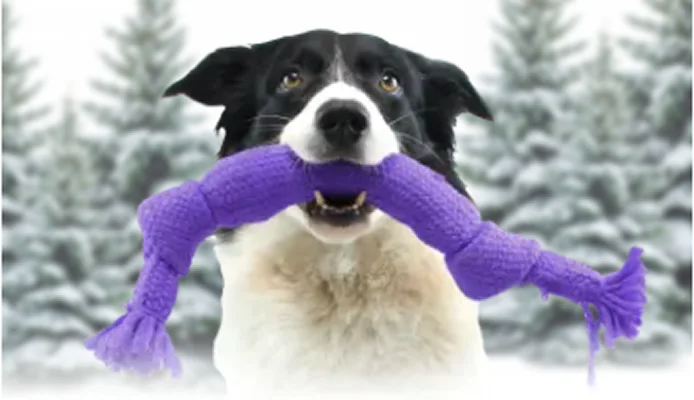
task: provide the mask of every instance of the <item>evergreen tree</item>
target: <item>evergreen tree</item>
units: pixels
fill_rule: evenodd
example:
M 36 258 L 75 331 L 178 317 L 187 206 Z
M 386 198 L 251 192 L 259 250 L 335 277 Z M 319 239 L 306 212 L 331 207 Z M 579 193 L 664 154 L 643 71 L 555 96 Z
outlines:
M 93 88 L 99 96 L 98 100 L 87 105 L 86 109 L 106 133 L 95 148 L 103 174 L 103 179 L 109 183 L 116 201 L 109 206 L 110 231 L 117 234 L 100 253 L 100 264 L 105 265 L 121 265 L 132 285 L 142 268 L 141 233 L 135 216 L 138 204 L 155 193 L 186 180 L 199 178 L 215 161 L 214 138 L 195 131 L 198 118 L 188 112 L 184 98 L 161 99 L 164 89 L 179 77 L 191 63 L 183 57 L 185 32 L 176 19 L 175 0 L 137 0 L 136 13 L 126 18 L 122 28 L 108 30 L 107 35 L 114 45 L 114 51 L 101 55 L 110 76 L 94 82 Z M 212 340 L 218 327 L 221 277 L 210 243 L 205 243 L 199 250 L 188 275 L 180 281 L 179 299 L 170 319 L 168 326 L 176 345 L 183 349 L 192 348 L 211 357 Z
M 36 143 L 37 127 L 49 109 L 36 104 L 36 98 L 41 87 L 32 77 L 36 64 L 35 60 L 26 58 L 15 44 L 15 35 L 17 23 L 10 5 L 3 0 L 2 5 L 2 178 L 2 262 L 3 274 L 23 268 L 22 261 L 18 251 L 23 245 L 17 233 L 22 227 L 25 217 L 30 214 L 30 206 L 23 187 L 34 179 L 32 164 L 27 160 L 27 154 Z M 12 285 L 11 281 L 3 278 L 3 348 L 7 350 L 16 344 L 17 339 L 13 316 L 16 298 L 8 295 L 8 287 Z M 7 358 L 3 352 L 3 362 Z
M 88 109 L 101 123 L 117 132 L 130 132 L 142 130 L 167 132 L 178 132 L 186 130 L 190 124 L 183 100 L 162 103 L 160 99 L 164 89 L 179 76 L 189 62 L 181 57 L 185 41 L 185 31 L 177 21 L 175 0 L 136 0 L 137 9 L 134 15 L 126 17 L 122 28 L 107 28 L 106 35 L 116 46 L 115 54 L 101 53 L 101 59 L 112 75 L 107 79 L 93 80 L 93 89 L 102 95 L 104 101 L 88 104 Z
M 37 65 L 36 60 L 26 58 L 15 44 L 14 39 L 18 21 L 15 17 L 11 5 L 3 0 L 2 5 L 2 67 L 3 71 L 2 102 L 3 106 L 2 121 L 3 131 L 14 132 L 20 132 L 33 126 L 43 117 L 45 117 L 49 109 L 45 106 L 39 106 L 35 104 L 36 97 L 41 88 L 40 84 L 31 78 Z M 18 149 L 23 150 L 21 146 L 21 136 L 17 135 L 6 138 L 3 135 L 3 151 Z
M 557 128 L 557 121 L 568 108 L 566 92 L 577 79 L 577 70 L 571 59 L 583 48 L 583 44 L 570 38 L 576 20 L 567 16 L 568 0 L 501 0 L 502 23 L 495 25 L 498 36 L 494 46 L 494 55 L 498 70 L 490 90 L 483 95 L 490 105 L 494 116 L 494 123 L 478 135 L 461 138 L 462 160 L 461 168 L 485 219 L 493 221 L 506 230 L 539 240 L 544 245 L 548 244 L 562 218 L 566 218 L 563 201 L 559 199 L 554 162 L 564 139 Z M 518 288 L 481 304 L 480 318 L 485 334 L 485 345 L 491 353 L 518 348 L 534 338 L 527 334 L 534 317 L 547 308 L 540 300 L 537 288 Z
M 637 112 L 637 124 L 632 128 L 639 134 L 636 145 L 640 150 L 637 156 L 643 165 L 634 189 L 641 195 L 657 201 L 661 208 L 662 234 L 649 245 L 654 251 L 663 250 L 666 256 L 647 264 L 652 274 L 671 275 L 675 281 L 662 289 L 663 310 L 661 318 L 677 324 L 682 330 L 691 334 L 692 278 L 692 197 L 691 121 L 692 117 L 692 79 L 691 74 L 692 0 L 643 0 L 650 13 L 649 17 L 631 16 L 629 20 L 635 32 L 632 38 L 623 39 L 624 48 L 631 58 L 630 63 L 637 66 L 627 72 L 631 101 Z
M 2 366 L 4 371 L 17 377 L 45 379 L 75 377 L 95 366 L 96 360 L 84 350 L 83 343 L 96 327 L 117 316 L 112 313 L 105 315 L 101 312 L 100 299 L 104 297 L 103 289 L 93 280 L 91 271 L 96 265 L 92 244 L 92 235 L 102 213 L 92 206 L 93 189 L 97 184 L 89 152 L 78 133 L 77 117 L 72 102 L 69 98 L 64 104 L 63 115 L 55 128 L 47 130 L 42 136 L 41 145 L 26 155 L 35 161 L 37 179 L 25 184 L 33 205 L 31 214 L 25 217 L 26 221 L 15 234 L 22 245 L 17 250 L 21 257 L 23 267 L 4 272 L 4 294 L 15 300 L 13 316 L 13 347 L 8 349 L 11 359 Z
M 634 117 L 623 82 L 618 79 L 614 61 L 614 47 L 609 37 L 604 34 L 599 36 L 596 57 L 586 66 L 581 83 L 570 94 L 576 101 L 571 113 L 566 114 L 562 124 L 567 133 L 566 143 L 554 165 L 559 178 L 556 184 L 562 196 L 558 198 L 567 214 L 562 225 L 549 240 L 549 247 L 562 254 L 585 263 L 603 274 L 612 272 L 623 263 L 631 246 L 647 243 L 661 231 L 657 205 L 650 199 L 637 197 L 632 191 L 632 181 L 638 178 L 639 162 L 632 157 L 634 148 L 630 123 Z M 582 309 L 564 299 L 552 297 L 545 308 L 532 315 L 533 322 L 530 333 L 534 338 L 527 354 L 534 360 L 567 363 L 586 363 L 588 342 Z M 651 300 L 647 305 L 644 318 L 646 322 L 637 342 L 622 343 L 614 350 L 599 355 L 631 363 L 651 363 L 671 360 L 683 336 L 673 333 L 672 326 L 658 320 L 663 308 L 661 302 Z M 672 275 L 649 275 L 649 297 L 658 300 L 663 294 L 663 290 L 674 284 Z M 649 254 L 650 260 L 657 259 L 658 253 Z

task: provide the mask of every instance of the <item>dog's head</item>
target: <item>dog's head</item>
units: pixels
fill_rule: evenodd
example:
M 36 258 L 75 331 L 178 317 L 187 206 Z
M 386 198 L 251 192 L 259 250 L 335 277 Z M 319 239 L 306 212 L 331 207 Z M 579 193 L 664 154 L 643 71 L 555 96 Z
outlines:
M 453 126 L 458 115 L 465 112 L 490 120 L 490 113 L 463 71 L 450 63 L 434 60 L 393 45 L 377 37 L 361 34 L 339 34 L 331 31 L 317 30 L 245 47 L 221 48 L 208 55 L 184 77 L 166 89 L 165 96 L 183 94 L 198 102 L 212 106 L 225 106 L 216 129 L 226 132 L 218 156 L 223 157 L 250 147 L 279 142 L 287 144 L 302 158 L 312 163 L 343 159 L 362 164 L 377 164 L 390 153 L 403 152 L 444 175 L 458 191 L 467 196 L 465 186 L 454 171 L 453 160 L 454 139 Z M 331 242 L 352 240 L 368 232 L 380 214 L 368 202 L 368 193 L 345 197 L 332 197 L 318 193 L 312 202 L 290 207 L 287 211 L 320 239 Z

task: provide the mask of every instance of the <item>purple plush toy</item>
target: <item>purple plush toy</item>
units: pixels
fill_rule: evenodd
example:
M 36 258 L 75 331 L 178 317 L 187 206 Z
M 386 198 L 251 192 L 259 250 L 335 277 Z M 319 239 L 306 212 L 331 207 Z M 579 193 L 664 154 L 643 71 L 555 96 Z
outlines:
M 410 227 L 422 241 L 443 253 L 452 276 L 464 294 L 471 299 L 484 300 L 517 285 L 534 284 L 545 294 L 554 294 L 583 305 L 590 338 L 589 380 L 593 381 L 593 358 L 599 347 L 598 332 L 601 324 L 605 327 L 605 343 L 610 348 L 618 336 L 632 339 L 637 336 L 645 301 L 645 269 L 640 260 L 641 249 L 632 247 L 624 268 L 604 277 L 583 264 L 541 249 L 537 242 L 502 230 L 492 223 L 482 221 L 476 208 L 470 201 L 456 192 L 441 176 L 404 155 L 391 155 L 377 167 L 364 167 L 344 162 L 316 165 L 305 164 L 287 146 L 271 145 L 245 151 L 219 161 L 200 182 L 192 181 L 153 196 L 142 203 L 138 211 L 143 237 L 145 264 L 124 315 L 87 342 L 87 347 L 95 352 L 96 356 L 114 369 L 129 369 L 145 374 L 167 367 L 177 376 L 182 368 L 164 325 L 175 303 L 179 278 L 186 274 L 198 245 L 220 227 L 231 227 L 266 220 L 290 205 L 311 200 L 315 190 L 330 194 L 351 194 L 364 191 L 373 205 Z M 594 305 L 598 316 L 596 321 L 589 310 L 588 305 Z

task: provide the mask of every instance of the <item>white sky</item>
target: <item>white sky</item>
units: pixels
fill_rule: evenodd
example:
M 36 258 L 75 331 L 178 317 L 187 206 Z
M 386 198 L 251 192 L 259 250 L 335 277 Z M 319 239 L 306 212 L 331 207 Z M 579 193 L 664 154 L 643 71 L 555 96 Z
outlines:
M 469 74 L 474 83 L 491 69 L 491 45 L 492 33 L 489 22 L 496 16 L 498 0 L 420 0 L 407 6 L 405 1 L 375 0 L 312 1 L 228 0 L 179 0 L 180 20 L 189 28 L 188 51 L 196 60 L 218 47 L 268 40 L 278 36 L 316 28 L 327 28 L 339 31 L 359 31 L 379 35 L 390 41 L 432 57 L 439 57 L 456 63 Z M 69 89 L 79 100 L 89 97 L 88 79 L 104 73 L 97 53 L 114 49 L 103 35 L 105 27 L 119 24 L 127 13 L 134 9 L 135 0 L 9 0 L 21 22 L 15 38 L 26 54 L 39 58 L 41 64 L 37 76 L 45 81 L 44 97 L 48 103 L 56 103 Z M 594 38 L 597 30 L 606 27 L 613 32 L 622 31 L 624 13 L 640 6 L 640 0 L 576 0 L 574 8 L 584 17 L 579 35 Z M 215 118 L 220 111 L 205 109 L 204 116 Z

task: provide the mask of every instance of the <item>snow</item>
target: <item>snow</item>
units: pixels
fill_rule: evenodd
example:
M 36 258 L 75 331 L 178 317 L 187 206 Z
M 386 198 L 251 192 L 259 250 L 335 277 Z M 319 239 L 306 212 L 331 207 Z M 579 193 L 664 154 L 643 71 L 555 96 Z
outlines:
M 501 180 L 507 178 L 516 174 L 519 169 L 523 166 L 518 160 L 512 157 L 503 157 L 491 166 L 489 168 L 487 171 L 487 176 L 492 180 Z
M 544 152 L 550 153 L 554 153 L 561 147 L 561 143 L 555 138 L 545 132 L 540 131 L 536 130 L 531 130 L 527 135 L 523 145 L 531 149 L 540 150 Z
M 557 115 L 561 113 L 561 109 L 562 99 L 561 95 L 551 90 L 540 88 L 537 88 L 513 94 L 512 99 L 516 106 L 515 107 L 529 109 L 546 110 L 553 115 Z
M 77 307 L 85 303 L 84 294 L 75 290 L 75 287 L 71 284 L 62 284 L 62 285 L 40 288 L 24 296 L 24 301 L 27 306 L 35 309 L 39 309 L 44 307 L 48 308 L 52 304 L 59 304 L 71 307 Z
M 608 244 L 620 244 L 622 237 L 621 233 L 617 227 L 609 221 L 603 220 L 594 220 L 596 221 L 578 222 L 572 226 L 564 229 L 559 233 L 563 239 L 569 242 L 575 242 L 581 239 L 591 239 L 600 240 L 605 242 Z
M 533 314 L 525 312 L 517 312 L 523 307 L 520 301 L 509 301 L 509 297 L 513 296 L 513 300 L 518 300 L 519 295 L 526 295 L 528 291 L 532 300 L 540 302 L 540 295 L 539 291 L 533 288 L 526 288 L 523 293 L 519 293 L 521 290 L 512 291 L 487 300 L 480 305 L 480 316 L 483 323 L 488 325 L 501 324 L 516 324 L 519 326 L 527 326 L 533 323 Z M 518 328 L 515 332 L 504 332 L 509 336 L 517 333 L 519 337 L 526 336 L 524 332 L 519 332 Z M 505 344 L 513 343 L 513 341 L 506 338 Z
M 677 173 L 691 167 L 692 163 L 692 149 L 686 146 L 680 146 L 670 150 L 663 160 L 662 164 L 662 168 L 666 171 L 670 173 Z
M 544 187 L 548 179 L 548 175 L 550 171 L 547 170 L 546 166 L 540 163 L 531 163 L 531 164 L 523 167 L 516 175 L 515 182 L 516 188 L 521 194 L 524 192 L 531 191 L 534 189 Z
M 494 399 L 524 398 L 526 392 L 530 398 L 546 398 L 608 400 L 627 398 L 645 398 L 651 396 L 662 396 L 669 393 L 668 398 L 686 398 L 692 387 L 692 356 L 686 356 L 673 366 L 656 368 L 633 368 L 598 365 L 596 371 L 596 385 L 589 388 L 586 382 L 587 374 L 586 368 L 538 367 L 514 358 L 492 359 L 490 367 L 492 382 L 480 395 L 467 398 Z M 63 388 L 52 388 L 38 384 L 30 388 L 26 387 L 3 392 L 3 399 L 29 400 L 50 398 L 57 400 L 80 400 L 97 396 L 102 400 L 128 398 L 132 400 L 180 399 L 203 398 L 211 400 L 225 398 L 220 394 L 204 388 L 204 382 L 193 389 L 179 383 L 166 380 L 147 389 L 126 385 L 115 379 L 93 380 L 79 387 Z M 252 398 L 248 394 L 232 393 L 231 399 Z M 345 393 L 340 398 L 355 398 L 355 396 Z
M 643 248 L 644 254 L 643 258 L 646 265 L 653 266 L 658 266 L 661 271 L 658 272 L 662 273 L 664 269 L 665 271 L 672 272 L 669 270 L 674 269 L 673 260 L 665 249 L 669 244 L 667 237 L 661 235 L 660 237 L 656 237 L 650 240 L 643 240 L 639 241 L 639 247 Z
M 692 188 L 691 182 L 688 182 L 680 180 L 680 184 L 672 188 L 663 198 L 661 202 L 665 210 L 671 211 L 672 210 L 676 210 L 680 212 L 687 211 L 691 214 L 692 200 L 691 202 Z M 680 220 L 686 224 L 690 222 L 685 218 L 680 218 Z M 691 163 L 689 168 L 691 171 Z
M 688 85 L 691 85 L 692 77 L 691 67 L 676 64 L 662 69 L 657 72 L 657 76 L 656 85 L 652 92 L 654 105 L 658 104 L 659 108 L 664 102 L 665 104 L 675 101 L 681 100 L 680 96 L 686 92 Z M 665 45 L 660 46 L 669 51 L 673 50 Z M 660 112 L 657 110 L 656 115 Z M 677 93 L 673 96 L 673 92 Z
M 616 268 L 622 265 L 627 255 L 620 254 L 611 249 L 603 244 L 604 247 L 600 247 L 587 245 L 577 240 L 567 241 L 565 237 L 556 238 L 555 244 L 568 248 L 561 254 L 572 259 L 579 260 L 587 265 L 591 265 L 594 269 L 603 270 L 600 272 L 614 272 Z
M 668 232 L 669 233 L 668 238 L 669 239 L 664 247 L 679 263 L 687 263 L 692 261 L 692 226 L 684 221 L 677 221 L 669 225 Z M 687 204 L 691 205 L 691 201 Z
M 495 187 L 475 186 L 470 186 L 469 192 L 473 199 L 480 204 L 485 204 L 486 209 L 497 209 L 506 205 L 512 202 L 513 198 L 509 193 L 509 191 L 502 188 Z
M 193 330 L 200 320 L 216 321 L 220 313 L 220 304 L 219 297 L 208 289 L 197 286 L 183 286 L 180 290 L 177 299 L 176 305 L 169 319 L 169 323 L 173 326 L 181 325 L 189 330 Z
M 542 221 L 559 221 L 567 219 L 568 213 L 568 209 L 551 207 L 552 199 L 543 199 L 531 202 L 527 201 L 523 204 L 515 204 L 513 211 L 508 213 L 503 222 L 503 228 L 514 233 L 529 235 L 532 232 L 524 232 L 527 230 L 538 230 L 543 227 L 537 222 Z

